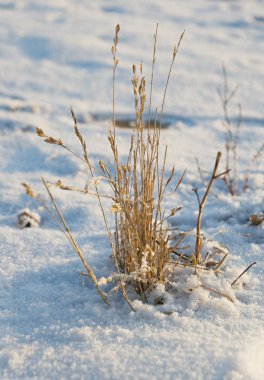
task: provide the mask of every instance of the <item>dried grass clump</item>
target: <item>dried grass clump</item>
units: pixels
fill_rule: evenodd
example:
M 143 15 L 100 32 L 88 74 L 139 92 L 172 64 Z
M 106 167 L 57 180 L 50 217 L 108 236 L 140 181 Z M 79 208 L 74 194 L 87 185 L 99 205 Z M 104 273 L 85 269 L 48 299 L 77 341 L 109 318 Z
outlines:
M 136 291 L 141 294 L 158 282 L 164 283 L 171 260 L 170 234 L 166 222 L 168 218 L 176 213 L 177 209 L 171 210 L 170 214 L 166 216 L 162 204 L 163 198 L 166 190 L 174 178 L 174 166 L 169 176 L 165 179 L 165 168 L 167 153 L 167 147 L 161 160 L 159 151 L 160 143 L 160 126 L 156 118 L 154 129 L 150 130 L 150 125 L 145 128 L 143 122 L 143 116 L 146 102 L 145 79 L 142 75 L 142 66 L 138 77 L 136 65 L 133 65 L 133 76 L 132 81 L 135 100 L 136 124 L 130 138 L 130 149 L 126 162 L 120 161 L 115 136 L 115 125 L 110 129 L 108 139 L 110 143 L 114 159 L 114 176 L 109 170 L 104 163 L 100 162 L 101 169 L 111 185 L 114 193 L 115 203 L 111 208 L 115 215 L 115 221 L 116 229 L 114 237 L 114 253 L 119 270 L 135 283 Z M 176 191 L 182 180 L 183 174 L 174 189 Z M 173 53 L 173 62 L 177 52 L 176 48 Z
M 115 108 L 115 72 L 118 62 L 116 57 L 119 27 L 117 25 L 113 48 L 113 114 L 112 127 L 109 131 L 108 139 L 112 150 L 114 162 L 114 173 L 111 173 L 104 162 L 100 161 L 100 167 L 103 174 L 109 181 L 114 193 L 115 204 L 111 207 L 115 215 L 115 229 L 113 251 L 118 272 L 122 273 L 124 278 L 134 282 L 136 290 L 139 294 L 143 294 L 158 282 L 164 283 L 171 261 L 171 250 L 170 243 L 171 235 L 166 224 L 166 220 L 176 213 L 177 209 L 171 210 L 170 214 L 165 216 L 165 212 L 162 206 L 162 201 L 167 188 L 174 178 L 174 166 L 169 176 L 165 179 L 165 168 L 167 153 L 167 147 L 162 159 L 159 151 L 160 141 L 160 133 L 163 111 L 167 88 L 172 68 L 183 34 L 174 50 L 166 84 L 159 121 L 157 119 L 157 111 L 153 130 L 151 129 L 150 122 L 153 77 L 153 73 L 156 55 L 157 28 L 154 38 L 154 45 L 149 103 L 149 120 L 147 126 L 144 126 L 143 121 L 147 97 L 146 92 L 146 82 L 141 64 L 138 74 L 137 66 L 133 64 L 133 73 L 132 82 L 135 104 L 135 126 L 130 138 L 130 149 L 126 161 L 120 161 L 116 139 Z M 183 174 L 174 190 L 176 191 L 182 180 Z
M 62 140 L 46 135 L 43 130 L 38 128 L 36 132 L 46 143 L 58 145 L 70 152 L 86 164 L 95 191 L 90 191 L 90 186 L 84 190 L 64 185 L 60 180 L 55 185 L 64 190 L 76 190 L 96 196 L 100 207 L 112 250 L 112 255 L 117 272 L 98 281 L 92 269 L 74 238 L 50 190 L 50 186 L 43 180 L 44 184 L 56 210 L 52 216 L 61 228 L 86 268 L 87 274 L 94 283 L 103 300 L 108 303 L 106 295 L 100 287 L 111 281 L 115 282 L 115 289 L 120 289 L 126 301 L 133 311 L 134 308 L 127 295 L 126 286 L 132 284 L 137 293 L 146 300 L 148 291 L 152 289 L 158 284 L 166 284 L 170 279 L 177 266 L 183 267 L 193 267 L 196 273 L 197 267 L 208 270 L 207 258 L 202 258 L 201 252 L 203 241 L 201 232 L 202 212 L 214 181 L 228 172 L 217 174 L 218 168 L 222 153 L 218 153 L 213 173 L 204 196 L 201 200 L 196 189 L 196 193 L 199 204 L 199 210 L 197 224 L 196 245 L 190 255 L 185 254 L 181 244 L 190 231 L 175 236 L 168 224 L 168 219 L 182 208 L 178 206 L 167 213 L 163 205 L 164 198 L 169 186 L 176 192 L 182 182 L 185 172 L 176 181 L 174 166 L 166 177 L 167 146 L 162 154 L 160 144 L 162 120 L 167 90 L 173 66 L 183 35 L 173 50 L 172 58 L 165 86 L 160 113 L 155 110 L 155 120 L 154 125 L 150 117 L 152 110 L 152 97 L 154 70 L 156 56 L 157 26 L 154 38 L 154 44 L 148 110 L 146 110 L 146 82 L 141 64 L 138 70 L 135 64 L 132 69 L 132 82 L 135 105 L 135 122 L 130 138 L 130 149 L 125 160 L 120 158 L 116 135 L 115 88 L 115 74 L 119 62 L 117 56 L 118 35 L 121 28 L 117 24 L 115 32 L 114 43 L 112 47 L 113 67 L 112 119 L 109 130 L 108 139 L 112 151 L 113 163 L 111 167 L 101 159 L 96 166 L 90 159 L 85 140 L 78 126 L 75 114 L 71 111 L 74 123 L 75 134 L 81 144 L 82 154 L 78 154 L 66 145 Z M 112 205 L 109 211 L 114 217 L 114 231 L 110 228 L 108 211 L 102 202 L 103 198 L 112 199 Z M 99 192 L 99 183 L 98 178 L 106 180 L 111 190 L 111 195 L 104 195 Z M 210 263 L 210 269 L 219 269 L 226 257 L 219 262 Z M 146 126 L 143 122 L 145 112 L 149 113 Z M 30 196 L 31 188 L 25 188 Z
M 116 139 L 115 94 L 115 75 L 118 62 L 117 55 L 118 35 L 120 28 L 117 24 L 112 48 L 113 64 L 113 107 L 111 124 L 109 130 L 108 139 L 113 155 L 113 169 L 101 160 L 97 168 L 91 163 L 84 138 L 77 124 L 77 120 L 73 111 L 71 111 L 74 122 L 75 133 L 80 142 L 83 152 L 82 156 L 74 152 L 62 140 L 47 135 L 39 128 L 35 131 L 46 143 L 58 145 L 69 151 L 86 163 L 90 174 L 94 182 L 95 191 L 90 193 L 97 196 L 107 231 L 117 272 L 105 280 L 98 282 L 93 272 L 91 278 L 105 301 L 105 297 L 99 285 L 112 280 L 116 280 L 127 302 L 133 308 L 127 296 L 125 288 L 127 283 L 133 283 L 138 294 L 144 297 L 146 291 L 152 288 L 158 283 L 164 283 L 177 261 L 171 259 L 171 253 L 176 250 L 180 243 L 171 244 L 172 235 L 166 220 L 181 208 L 174 208 L 166 215 L 162 203 L 165 193 L 169 185 L 173 182 L 175 175 L 175 167 L 172 168 L 168 177 L 164 176 L 167 156 L 167 146 L 162 158 L 160 151 L 160 132 L 167 89 L 172 69 L 183 35 L 173 50 L 172 59 L 165 87 L 160 114 L 156 110 L 154 129 L 150 118 L 154 67 L 156 56 L 157 27 L 154 37 L 154 45 L 147 125 L 143 124 L 143 116 L 146 110 L 146 82 L 141 64 L 139 70 L 133 65 L 132 83 L 135 103 L 135 121 L 133 130 L 130 137 L 130 148 L 126 160 L 120 160 L 118 145 Z M 107 180 L 112 191 L 112 197 L 113 203 L 109 211 L 114 214 L 115 224 L 114 234 L 109 226 L 107 215 L 102 203 L 103 195 L 99 193 L 96 179 L 98 176 Z M 59 216 L 59 223 L 66 232 L 68 238 L 83 261 L 83 256 L 58 208 L 46 182 L 43 181 Z M 56 185 L 65 190 L 81 190 L 63 185 L 59 180 Z M 174 186 L 174 192 L 176 192 L 184 176 L 184 172 Z M 88 272 L 91 276 L 91 269 L 88 265 Z

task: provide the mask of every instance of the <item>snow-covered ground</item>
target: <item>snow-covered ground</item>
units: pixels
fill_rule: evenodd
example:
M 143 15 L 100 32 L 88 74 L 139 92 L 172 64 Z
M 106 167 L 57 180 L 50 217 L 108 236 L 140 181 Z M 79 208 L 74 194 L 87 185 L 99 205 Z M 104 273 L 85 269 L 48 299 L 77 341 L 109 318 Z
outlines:
M 79 162 L 58 147 L 45 144 L 34 132 L 35 127 L 41 128 L 50 135 L 61 138 L 76 150 L 80 147 L 74 138 L 69 110 L 72 105 L 77 115 L 93 161 L 111 159 L 107 138 L 107 115 L 111 113 L 112 69 L 111 47 L 116 23 L 121 26 L 118 54 L 120 61 L 117 69 L 116 100 L 117 113 L 133 114 L 133 95 L 130 81 L 132 64 L 143 62 L 146 77 L 150 78 L 153 38 L 157 21 L 159 25 L 153 104 L 160 107 L 173 47 L 182 31 L 186 32 L 176 60 L 168 91 L 164 116 L 173 123 L 162 131 L 162 145 L 168 144 L 168 171 L 174 163 L 179 174 L 187 167 L 187 174 L 177 195 L 166 200 L 168 209 L 183 204 L 183 211 L 174 217 L 173 224 L 185 231 L 195 226 L 197 202 L 192 189 L 198 187 L 204 191 L 195 163 L 196 156 L 205 170 L 212 170 L 217 150 L 224 150 L 223 116 L 216 88 L 222 86 L 221 65 L 226 64 L 230 86 L 241 85 L 233 104 L 241 102 L 243 109 L 239 148 L 239 173 L 245 173 L 249 161 L 264 141 L 264 125 L 263 102 L 264 4 L 263 0 L 129 1 L 43 0 L 0 0 L 0 8 L 0 248 L 0 379 L 192 379 L 259 380 L 264 378 L 264 335 L 263 272 L 264 234 L 263 224 L 256 227 L 249 224 L 249 215 L 263 212 L 264 187 L 263 156 L 255 163 L 250 180 L 250 190 L 234 198 L 229 195 L 220 180 L 215 186 L 218 197 L 211 195 L 205 208 L 203 229 L 208 239 L 216 240 L 230 251 L 221 285 L 233 297 L 234 303 L 200 287 L 188 293 L 198 280 L 191 275 L 181 276 L 183 297 L 169 298 L 169 316 L 158 306 L 147 305 L 138 300 L 133 302 L 137 313 L 132 313 L 120 295 L 110 296 L 111 308 L 104 304 L 91 282 L 81 275 L 82 265 L 46 211 L 37 210 L 39 205 L 25 195 L 21 182 L 30 183 L 35 190 L 45 195 L 40 176 L 55 182 L 59 177 L 65 184 L 84 186 L 87 180 L 85 169 Z M 100 213 L 94 198 L 71 192 L 64 192 L 54 189 L 54 194 L 68 223 L 98 278 L 109 275 L 114 269 L 110 256 L 111 252 Z M 39 228 L 18 229 L 17 215 L 25 206 L 39 213 L 42 219 Z M 125 155 L 128 149 L 129 130 L 120 128 L 118 138 L 121 154 Z M 257 262 L 231 290 L 230 283 L 251 263 Z M 232 117 L 237 116 L 235 107 L 231 109 Z

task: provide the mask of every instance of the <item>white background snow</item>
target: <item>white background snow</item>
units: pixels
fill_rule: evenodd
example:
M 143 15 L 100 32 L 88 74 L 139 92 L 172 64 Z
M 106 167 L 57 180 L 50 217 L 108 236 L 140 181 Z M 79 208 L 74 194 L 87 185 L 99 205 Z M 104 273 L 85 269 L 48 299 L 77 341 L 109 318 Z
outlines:
M 244 174 L 249 161 L 264 140 L 263 88 L 264 70 L 264 4 L 263 0 L 123 1 L 50 0 L 0 0 L 0 308 L 0 379 L 191 379 L 260 380 L 264 378 L 264 352 L 263 257 L 264 241 L 263 226 L 253 227 L 248 222 L 250 214 L 264 212 L 263 200 L 264 194 L 263 156 L 254 165 L 249 191 L 232 199 L 220 180 L 215 187 L 219 197 L 210 196 L 205 210 L 203 228 L 207 237 L 217 240 L 231 251 L 225 266 L 225 283 L 230 284 L 251 262 L 258 262 L 237 284 L 234 303 L 201 289 L 183 299 L 171 301 L 174 313 L 166 315 L 157 307 L 134 301 L 136 313 L 131 312 L 120 295 L 110 296 L 111 308 L 103 303 L 91 282 L 81 275 L 82 265 L 46 211 L 38 211 L 38 205 L 24 194 L 21 182 L 28 182 L 40 193 L 45 194 L 40 177 L 53 181 L 60 179 L 67 184 L 84 186 L 87 180 L 85 169 L 79 162 L 57 147 L 45 144 L 34 133 L 35 126 L 42 128 L 50 135 L 62 138 L 76 150 L 80 148 L 74 138 L 69 110 L 71 105 L 78 116 L 93 162 L 111 159 L 107 139 L 108 117 L 111 113 L 111 47 L 116 23 L 121 26 L 118 54 L 120 61 L 117 71 L 117 113 L 133 113 L 133 95 L 130 81 L 132 64 L 143 62 L 146 77 L 150 78 L 153 38 L 157 21 L 159 25 L 153 104 L 160 107 L 173 47 L 182 31 L 186 31 L 175 65 L 168 91 L 165 113 L 173 121 L 169 128 L 162 131 L 162 145 L 168 145 L 168 172 L 174 163 L 179 174 L 187 167 L 187 174 L 176 197 L 167 199 L 168 209 L 183 204 L 183 211 L 174 218 L 173 223 L 184 231 L 195 226 L 197 203 L 192 187 L 203 189 L 195 163 L 196 156 L 205 170 L 211 171 L 218 150 L 224 151 L 224 136 L 222 112 L 216 89 L 222 85 L 221 68 L 223 62 L 227 67 L 230 86 L 241 85 L 234 103 L 242 103 L 243 111 L 239 148 L 239 173 Z M 52 190 L 64 215 L 98 278 L 109 275 L 114 269 L 107 237 L 96 201 L 92 197 Z M 17 214 L 26 206 L 40 213 L 42 220 L 39 228 L 18 229 Z M 126 155 L 130 131 L 121 129 L 118 138 L 121 154 Z M 93 114 L 103 114 L 103 120 L 93 120 Z M 194 278 L 186 276 L 191 287 Z M 233 107 L 232 118 L 237 115 Z

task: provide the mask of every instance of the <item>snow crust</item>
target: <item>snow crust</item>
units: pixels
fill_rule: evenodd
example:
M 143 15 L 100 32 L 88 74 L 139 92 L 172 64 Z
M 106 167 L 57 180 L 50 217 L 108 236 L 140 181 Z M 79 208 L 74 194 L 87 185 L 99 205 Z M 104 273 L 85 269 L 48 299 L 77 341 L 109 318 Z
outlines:
M 131 86 L 132 64 L 143 62 L 146 78 L 150 77 L 153 37 L 157 21 L 159 25 L 153 104 L 160 106 L 173 47 L 182 31 L 186 30 L 169 85 L 165 113 L 172 125 L 162 131 L 162 145 L 168 145 L 168 172 L 174 163 L 179 174 L 187 167 L 187 174 L 175 198 L 166 199 L 167 210 L 183 205 L 183 210 L 170 222 L 184 232 L 194 227 L 197 214 L 197 201 L 192 189 L 198 187 L 200 192 L 204 191 L 195 163 L 197 156 L 203 169 L 212 171 L 217 150 L 224 150 L 223 116 L 215 87 L 222 86 L 221 63 L 226 63 L 231 88 L 239 83 L 240 89 L 231 112 L 232 119 L 236 117 L 236 102 L 243 106 L 239 148 L 239 173 L 245 173 L 249 161 L 264 140 L 263 89 L 264 5 L 262 0 L 242 1 L 207 0 L 185 1 L 138 1 L 32 0 L 1 0 L 0 6 L 0 233 L 0 379 L 189 379 L 260 380 L 264 379 L 264 337 L 263 276 L 264 224 L 253 226 L 249 223 L 250 215 L 264 212 L 264 190 L 263 156 L 255 163 L 250 180 L 250 190 L 234 198 L 228 194 L 220 180 L 215 187 L 217 198 L 211 195 L 205 208 L 203 230 L 207 239 L 205 249 L 209 249 L 218 244 L 230 252 L 219 281 L 211 272 L 197 277 L 187 271 L 175 273 L 175 289 L 169 295 L 161 284 L 150 297 L 150 305 L 135 299 L 136 314 L 131 312 L 119 294 L 110 296 L 111 307 L 104 305 L 91 282 L 81 275 L 82 265 L 46 211 L 25 195 L 21 182 L 28 182 L 40 193 L 45 194 L 40 177 L 55 181 L 60 178 L 65 184 L 84 186 L 88 179 L 84 166 L 58 148 L 41 142 L 34 132 L 35 127 L 43 128 L 46 133 L 62 139 L 78 151 L 80 146 L 74 138 L 69 110 L 72 105 L 77 115 L 93 161 L 111 159 L 107 138 L 108 118 L 111 113 L 111 46 L 116 22 L 121 25 L 118 55 L 120 62 L 117 70 L 116 99 L 117 112 L 130 115 L 133 111 L 133 95 Z M 98 278 L 108 277 L 114 269 L 100 211 L 94 198 L 75 193 L 62 192 L 54 188 L 54 194 L 68 223 Z M 19 229 L 17 216 L 23 208 L 41 216 L 40 227 Z M 127 154 L 129 130 L 119 129 L 118 140 L 121 156 Z M 249 264 L 256 261 L 256 265 L 231 288 L 231 283 Z M 208 291 L 205 287 L 220 289 L 234 301 Z M 157 299 L 165 300 L 164 304 L 154 305 Z M 195 240 L 192 233 L 190 243 Z

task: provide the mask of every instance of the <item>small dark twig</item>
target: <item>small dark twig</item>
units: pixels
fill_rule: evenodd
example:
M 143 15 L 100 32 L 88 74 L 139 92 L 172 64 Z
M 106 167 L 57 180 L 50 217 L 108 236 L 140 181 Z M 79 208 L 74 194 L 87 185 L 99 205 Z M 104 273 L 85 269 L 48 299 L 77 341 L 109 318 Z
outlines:
M 197 168 L 201 181 L 204 186 L 206 186 L 206 181 L 203 173 L 207 173 L 207 171 L 203 170 L 202 169 L 200 165 L 199 159 L 196 157 L 195 159 Z M 211 194 L 215 197 L 219 199 L 219 197 L 217 193 L 212 190 L 211 189 Z
M 198 202 L 199 206 L 201 205 L 201 202 L 198 190 L 198 188 L 193 188 L 195 189 L 191 189 L 195 192 Z
M 218 178 L 225 175 L 231 171 L 231 169 L 229 169 L 215 176 L 215 179 L 219 179 Z
M 195 188 L 194 190 L 196 194 L 199 205 L 199 211 L 197 220 L 196 231 L 196 243 L 195 254 L 196 264 L 201 262 L 202 259 L 201 254 L 202 242 L 203 238 L 201 234 L 202 212 L 214 182 L 219 176 L 217 173 L 221 158 L 222 153 L 218 151 L 213 172 L 205 193 L 202 199 L 200 199 L 197 188 L 196 190 Z M 221 175 L 225 174 L 226 173 L 222 173 Z
M 258 262 L 254 262 L 250 264 L 237 278 L 231 283 L 231 288 L 238 280 L 239 279 L 254 265 Z

